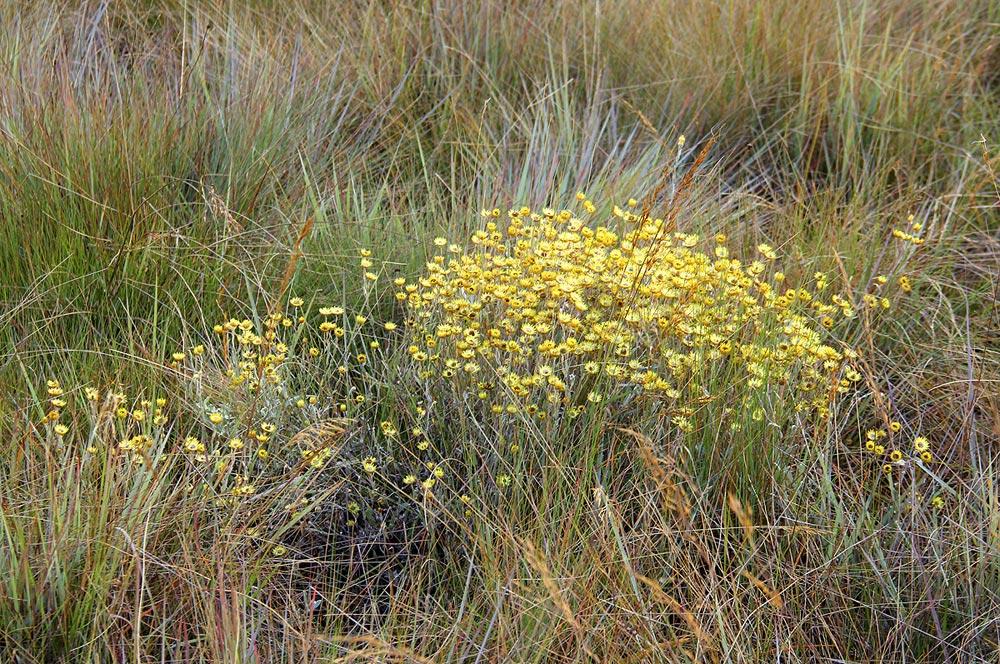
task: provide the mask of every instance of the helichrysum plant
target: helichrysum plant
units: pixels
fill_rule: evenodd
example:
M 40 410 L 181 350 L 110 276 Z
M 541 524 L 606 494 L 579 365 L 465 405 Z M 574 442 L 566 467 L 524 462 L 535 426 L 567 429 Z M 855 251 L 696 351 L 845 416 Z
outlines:
M 891 305 L 883 290 L 911 291 L 909 278 L 880 275 L 858 300 L 832 291 L 829 275 L 816 272 L 809 284 L 793 286 L 776 266 L 775 248 L 760 243 L 749 257 L 737 256 L 723 232 L 706 239 L 676 230 L 669 221 L 636 212 L 634 199 L 601 220 L 592 201 L 579 193 L 580 215 L 570 210 L 515 208 L 483 211 L 484 225 L 463 245 L 438 237 L 423 275 L 393 281 L 402 320 L 377 322 L 340 304 L 309 304 L 295 295 L 283 307 L 253 318 L 221 320 L 201 342 L 175 352 L 165 361 L 179 382 L 183 406 L 170 413 L 165 398 L 84 389 L 90 421 L 84 452 L 94 456 L 106 449 L 138 472 L 154 469 L 161 458 L 179 459 L 187 471 L 177 476 L 193 499 L 245 515 L 270 551 L 277 545 L 266 537 L 318 507 L 319 494 L 347 531 L 392 515 L 411 524 L 443 511 L 461 518 L 473 516 L 478 499 L 497 500 L 544 455 L 531 444 L 553 432 L 573 431 L 574 421 L 635 426 L 629 419 L 652 415 L 666 420 L 676 436 L 695 435 L 705 408 L 737 438 L 746 423 L 804 418 L 820 425 L 829 419 L 839 397 L 853 390 L 863 377 L 858 353 L 834 336 L 839 322 L 860 317 L 866 325 Z M 933 462 L 932 442 L 893 421 L 865 433 L 862 453 L 872 455 L 888 477 L 909 466 L 925 469 Z M 62 385 L 50 379 L 42 428 L 56 449 L 72 431 L 62 415 L 67 403 Z M 366 295 L 372 293 L 380 273 L 367 249 L 361 249 L 359 262 Z M 908 246 L 922 244 L 921 229 L 912 219 L 909 231 L 894 234 Z M 260 514 L 260 493 L 280 510 Z

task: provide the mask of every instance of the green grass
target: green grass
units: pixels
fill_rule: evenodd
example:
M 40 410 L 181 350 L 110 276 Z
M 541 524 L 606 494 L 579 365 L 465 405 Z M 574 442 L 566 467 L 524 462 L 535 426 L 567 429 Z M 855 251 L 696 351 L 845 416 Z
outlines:
M 1000 651 L 1000 336 L 1000 135 L 1000 6 L 995 1 L 810 3 L 484 2 L 273 3 L 111 2 L 86 6 L 0 0 L 0 538 L 0 649 L 6 661 L 396 662 L 995 661 Z M 478 375 L 429 376 L 407 347 L 425 344 L 393 279 L 426 280 L 441 236 L 471 257 L 483 209 L 563 207 L 622 236 L 634 227 L 611 212 L 632 197 L 638 212 L 703 238 L 693 250 L 711 254 L 717 232 L 746 268 L 766 243 L 778 251 L 761 280 L 851 302 L 858 315 L 834 320 L 825 343 L 857 350 L 858 383 L 831 401 L 829 419 L 801 410 L 795 384 L 753 383 L 737 357 L 699 363 L 681 380 L 679 397 L 645 398 L 626 379 L 587 378 L 572 358 L 552 363 L 567 383 L 565 404 L 547 402 L 543 385 L 519 402 L 499 370 L 537 371 L 543 356 L 483 355 Z M 685 353 L 683 341 L 646 330 L 629 352 L 667 376 L 665 348 Z M 745 345 L 778 343 L 785 318 L 768 307 L 760 325 L 740 328 L 734 340 Z M 865 450 L 866 433 L 893 423 L 884 455 Z M 932 461 L 918 463 L 906 447 L 919 435 L 931 440 Z M 427 330 L 444 321 L 446 296 L 434 296 Z M 213 326 L 243 319 L 259 342 Z M 498 301 L 482 318 L 484 330 L 512 310 Z M 621 302 L 602 307 L 590 304 L 610 320 L 625 319 Z M 889 300 L 889 310 L 863 304 L 871 292 Z M 921 245 L 893 238 L 893 228 L 920 236 Z M 909 455 L 883 473 L 892 448 Z M 336 321 L 344 336 L 319 331 L 321 321 Z M 489 406 L 512 403 L 522 410 L 494 415 Z M 442 359 L 462 350 L 443 338 Z M 597 206 L 584 215 L 579 190 Z

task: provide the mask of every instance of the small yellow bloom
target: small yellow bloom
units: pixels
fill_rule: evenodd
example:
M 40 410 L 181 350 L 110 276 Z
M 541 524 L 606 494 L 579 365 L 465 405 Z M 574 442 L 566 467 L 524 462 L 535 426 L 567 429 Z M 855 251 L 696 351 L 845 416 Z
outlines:
M 224 419 L 223 413 L 217 412 L 212 412 L 209 416 L 210 423 L 218 425 L 222 423 Z

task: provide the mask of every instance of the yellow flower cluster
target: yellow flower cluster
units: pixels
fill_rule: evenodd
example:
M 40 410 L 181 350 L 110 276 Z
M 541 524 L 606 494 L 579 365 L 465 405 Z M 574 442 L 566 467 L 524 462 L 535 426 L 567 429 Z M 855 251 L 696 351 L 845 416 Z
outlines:
M 883 464 L 882 468 L 885 473 L 891 473 L 894 466 L 904 466 L 907 462 L 902 451 L 896 448 L 886 450 L 885 439 L 899 432 L 902 427 L 899 422 L 893 421 L 890 425 L 888 433 L 885 429 L 870 429 L 866 431 L 864 446 L 866 450 L 875 454 L 888 456 L 889 462 Z M 924 436 L 917 436 L 912 441 L 912 447 L 911 456 L 925 463 L 929 463 L 934 459 L 930 449 L 931 445 L 929 439 Z
M 541 402 L 558 405 L 595 402 L 589 386 L 581 394 L 593 397 L 577 399 L 574 390 L 578 385 L 592 386 L 599 376 L 651 396 L 675 400 L 700 397 L 706 372 L 721 363 L 742 367 L 749 389 L 777 383 L 791 388 L 796 409 L 827 415 L 832 397 L 849 389 L 854 372 L 843 376 L 846 354 L 825 343 L 825 330 L 837 315 L 852 316 L 854 311 L 844 299 L 822 302 L 806 289 L 781 289 L 764 277 L 776 255 L 771 246 L 759 245 L 759 257 L 746 265 L 731 256 L 724 235 L 717 235 L 710 254 L 698 250 L 699 236 L 671 231 L 670 223 L 614 208 L 614 225 L 589 225 L 568 210 L 543 209 L 540 213 L 525 207 L 510 210 L 504 223 L 498 210 L 484 212 L 486 227 L 472 235 L 469 252 L 441 237 L 434 244 L 446 249 L 427 262 L 426 274 L 412 284 L 397 278 L 397 299 L 408 306 L 412 336 L 409 353 L 423 379 L 440 378 L 458 381 L 491 402 L 494 413 L 516 413 L 533 406 L 542 418 Z M 492 377 L 499 377 L 499 394 L 491 396 Z M 818 275 L 817 290 L 827 288 L 826 276 Z M 584 199 L 586 211 L 595 208 Z
M 263 333 L 259 332 L 252 321 L 245 319 L 241 321 L 234 319 L 214 325 L 214 332 L 222 337 L 224 342 L 224 357 L 229 358 L 231 352 L 235 362 L 226 372 L 232 388 L 244 385 L 249 391 L 255 391 L 263 385 L 277 385 L 282 382 L 281 367 L 287 356 L 288 347 L 278 339 L 278 327 L 290 327 L 294 324 L 292 319 L 280 313 L 273 313 L 265 318 Z
M 923 229 L 923 224 L 919 222 L 914 221 L 914 215 L 910 214 L 907 221 L 910 225 L 909 232 L 894 228 L 892 231 L 894 237 L 917 246 L 924 244 L 925 239 L 918 235 Z

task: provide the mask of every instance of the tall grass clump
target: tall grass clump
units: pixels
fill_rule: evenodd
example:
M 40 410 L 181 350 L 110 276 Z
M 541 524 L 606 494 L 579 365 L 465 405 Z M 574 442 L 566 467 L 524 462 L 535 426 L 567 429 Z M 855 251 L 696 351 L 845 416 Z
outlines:
M 674 3 L 444 2 L 59 3 L 0 0 L 0 649 L 2 661 L 168 661 L 255 662 L 995 661 L 1000 651 L 998 313 L 998 9 L 995 2 Z

